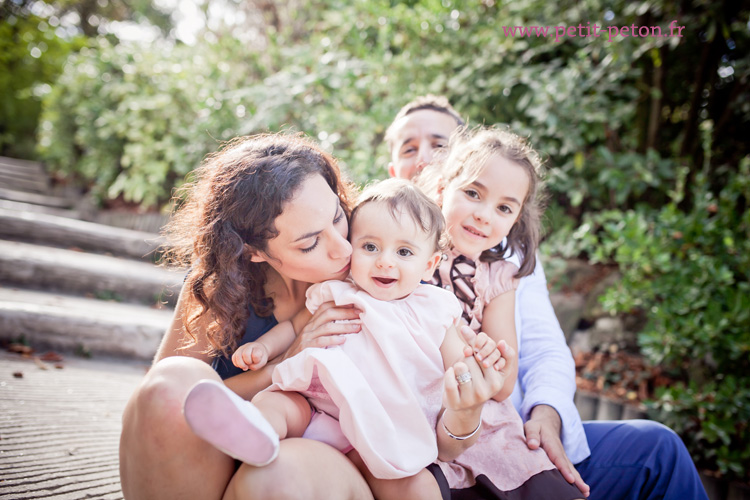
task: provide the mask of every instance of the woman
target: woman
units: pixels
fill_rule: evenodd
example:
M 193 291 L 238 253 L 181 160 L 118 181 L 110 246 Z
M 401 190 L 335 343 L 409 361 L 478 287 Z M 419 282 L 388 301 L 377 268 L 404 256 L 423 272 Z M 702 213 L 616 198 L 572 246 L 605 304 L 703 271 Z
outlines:
M 174 243 L 170 256 L 177 262 L 192 267 L 179 298 L 173 321 L 160 346 L 153 366 L 125 408 L 120 449 L 121 482 L 125 499 L 158 499 L 347 498 L 373 498 L 365 481 L 347 457 L 327 445 L 308 439 L 285 439 L 274 464 L 260 470 L 244 464 L 237 469 L 234 460 L 195 436 L 187 426 L 180 409 L 186 393 L 199 379 L 225 379 L 226 385 L 247 400 L 269 385 L 274 363 L 261 370 L 236 374 L 228 356 L 236 346 L 256 339 L 276 324 L 291 318 L 304 307 L 306 289 L 313 283 L 347 276 L 352 248 L 346 239 L 348 231 L 349 185 L 342 180 L 334 159 L 311 142 L 298 136 L 270 135 L 237 140 L 208 158 L 196 172 L 196 180 L 185 187 L 186 200 L 171 222 L 167 231 Z M 359 324 L 334 321 L 358 319 L 359 310 L 327 306 L 319 308 L 306 325 L 294 325 L 300 333 L 282 358 L 290 357 L 303 349 L 344 343 L 344 334 L 359 332 Z M 498 381 L 480 372 L 473 374 L 472 393 L 460 394 L 468 409 L 482 404 Z

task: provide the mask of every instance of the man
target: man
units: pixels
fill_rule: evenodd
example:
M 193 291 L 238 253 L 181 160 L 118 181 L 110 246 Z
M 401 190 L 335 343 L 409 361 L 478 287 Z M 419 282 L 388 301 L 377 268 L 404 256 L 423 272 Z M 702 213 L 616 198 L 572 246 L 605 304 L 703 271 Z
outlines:
M 582 422 L 573 402 L 576 387 L 574 362 L 549 299 L 546 280 L 541 264 L 538 258 L 534 274 L 521 279 L 516 296 L 515 323 L 519 338 L 519 375 L 511 400 L 523 418 L 527 443 L 530 449 L 542 448 L 568 481 L 576 484 L 583 493 L 593 499 L 613 500 L 631 498 L 708 499 L 691 458 L 680 438 L 668 428 L 658 423 L 646 420 Z M 451 133 L 464 123 L 445 97 L 428 95 L 414 100 L 401 109 L 385 134 L 391 157 L 388 170 L 391 176 L 410 179 L 430 162 L 436 150 L 447 146 Z
M 402 108 L 386 132 L 385 137 L 391 152 L 392 160 L 388 169 L 390 176 L 406 179 L 412 178 L 431 162 L 434 151 L 447 146 L 450 135 L 458 126 L 463 126 L 464 122 L 445 97 L 430 96 L 418 97 Z

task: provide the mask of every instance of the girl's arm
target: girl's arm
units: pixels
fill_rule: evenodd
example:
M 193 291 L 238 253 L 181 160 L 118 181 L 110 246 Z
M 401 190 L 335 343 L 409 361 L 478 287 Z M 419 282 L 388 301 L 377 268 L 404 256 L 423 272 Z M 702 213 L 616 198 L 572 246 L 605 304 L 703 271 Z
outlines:
M 505 354 L 506 364 L 504 371 L 507 376 L 502 389 L 492 397 L 498 401 L 503 401 L 511 395 L 514 389 L 518 373 L 518 358 L 515 354 L 518 350 L 515 323 L 515 292 L 511 290 L 495 297 L 483 310 L 482 331 L 491 337 L 501 348 Z M 501 345 L 504 340 L 506 346 L 511 348 L 512 352 Z

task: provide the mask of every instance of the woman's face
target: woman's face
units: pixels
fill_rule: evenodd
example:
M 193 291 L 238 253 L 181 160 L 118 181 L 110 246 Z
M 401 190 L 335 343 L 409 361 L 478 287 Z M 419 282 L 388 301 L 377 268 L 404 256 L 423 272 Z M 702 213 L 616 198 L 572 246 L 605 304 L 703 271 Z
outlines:
M 347 240 L 348 232 L 348 222 L 339 199 L 321 175 L 315 174 L 304 180 L 293 197 L 284 207 L 282 213 L 275 219 L 275 226 L 279 234 L 268 242 L 267 251 L 255 254 L 251 260 L 258 262 L 265 261 L 284 277 L 302 282 L 315 283 L 333 279 L 344 279 L 348 274 L 352 247 Z

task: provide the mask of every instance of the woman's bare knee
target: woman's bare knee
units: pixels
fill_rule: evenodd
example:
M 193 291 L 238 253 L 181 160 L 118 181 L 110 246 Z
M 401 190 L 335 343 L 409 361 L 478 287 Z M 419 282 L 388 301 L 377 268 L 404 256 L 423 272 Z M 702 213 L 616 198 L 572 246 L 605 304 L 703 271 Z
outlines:
M 378 499 L 383 500 L 389 500 L 406 498 L 418 500 L 440 500 L 442 497 L 437 481 L 431 473 L 424 469 L 413 476 L 399 479 L 385 480 L 375 478 L 369 475 L 368 481 L 373 492 Z
M 307 439 L 292 438 L 282 441 L 280 451 L 276 460 L 267 466 L 261 468 L 257 468 L 246 465 L 241 466 L 228 486 L 224 500 L 247 500 L 262 499 L 275 500 L 284 499 L 367 500 L 373 498 L 367 484 L 355 466 L 342 454 L 326 444 Z
M 233 472 L 233 460 L 194 435 L 186 423 L 182 413 L 182 403 L 187 392 L 198 379 L 218 377 L 209 365 L 193 358 L 165 358 L 154 366 L 131 397 L 123 414 L 123 427 L 120 443 L 120 474 L 124 498 L 176 498 L 184 493 L 183 498 L 220 498 Z

